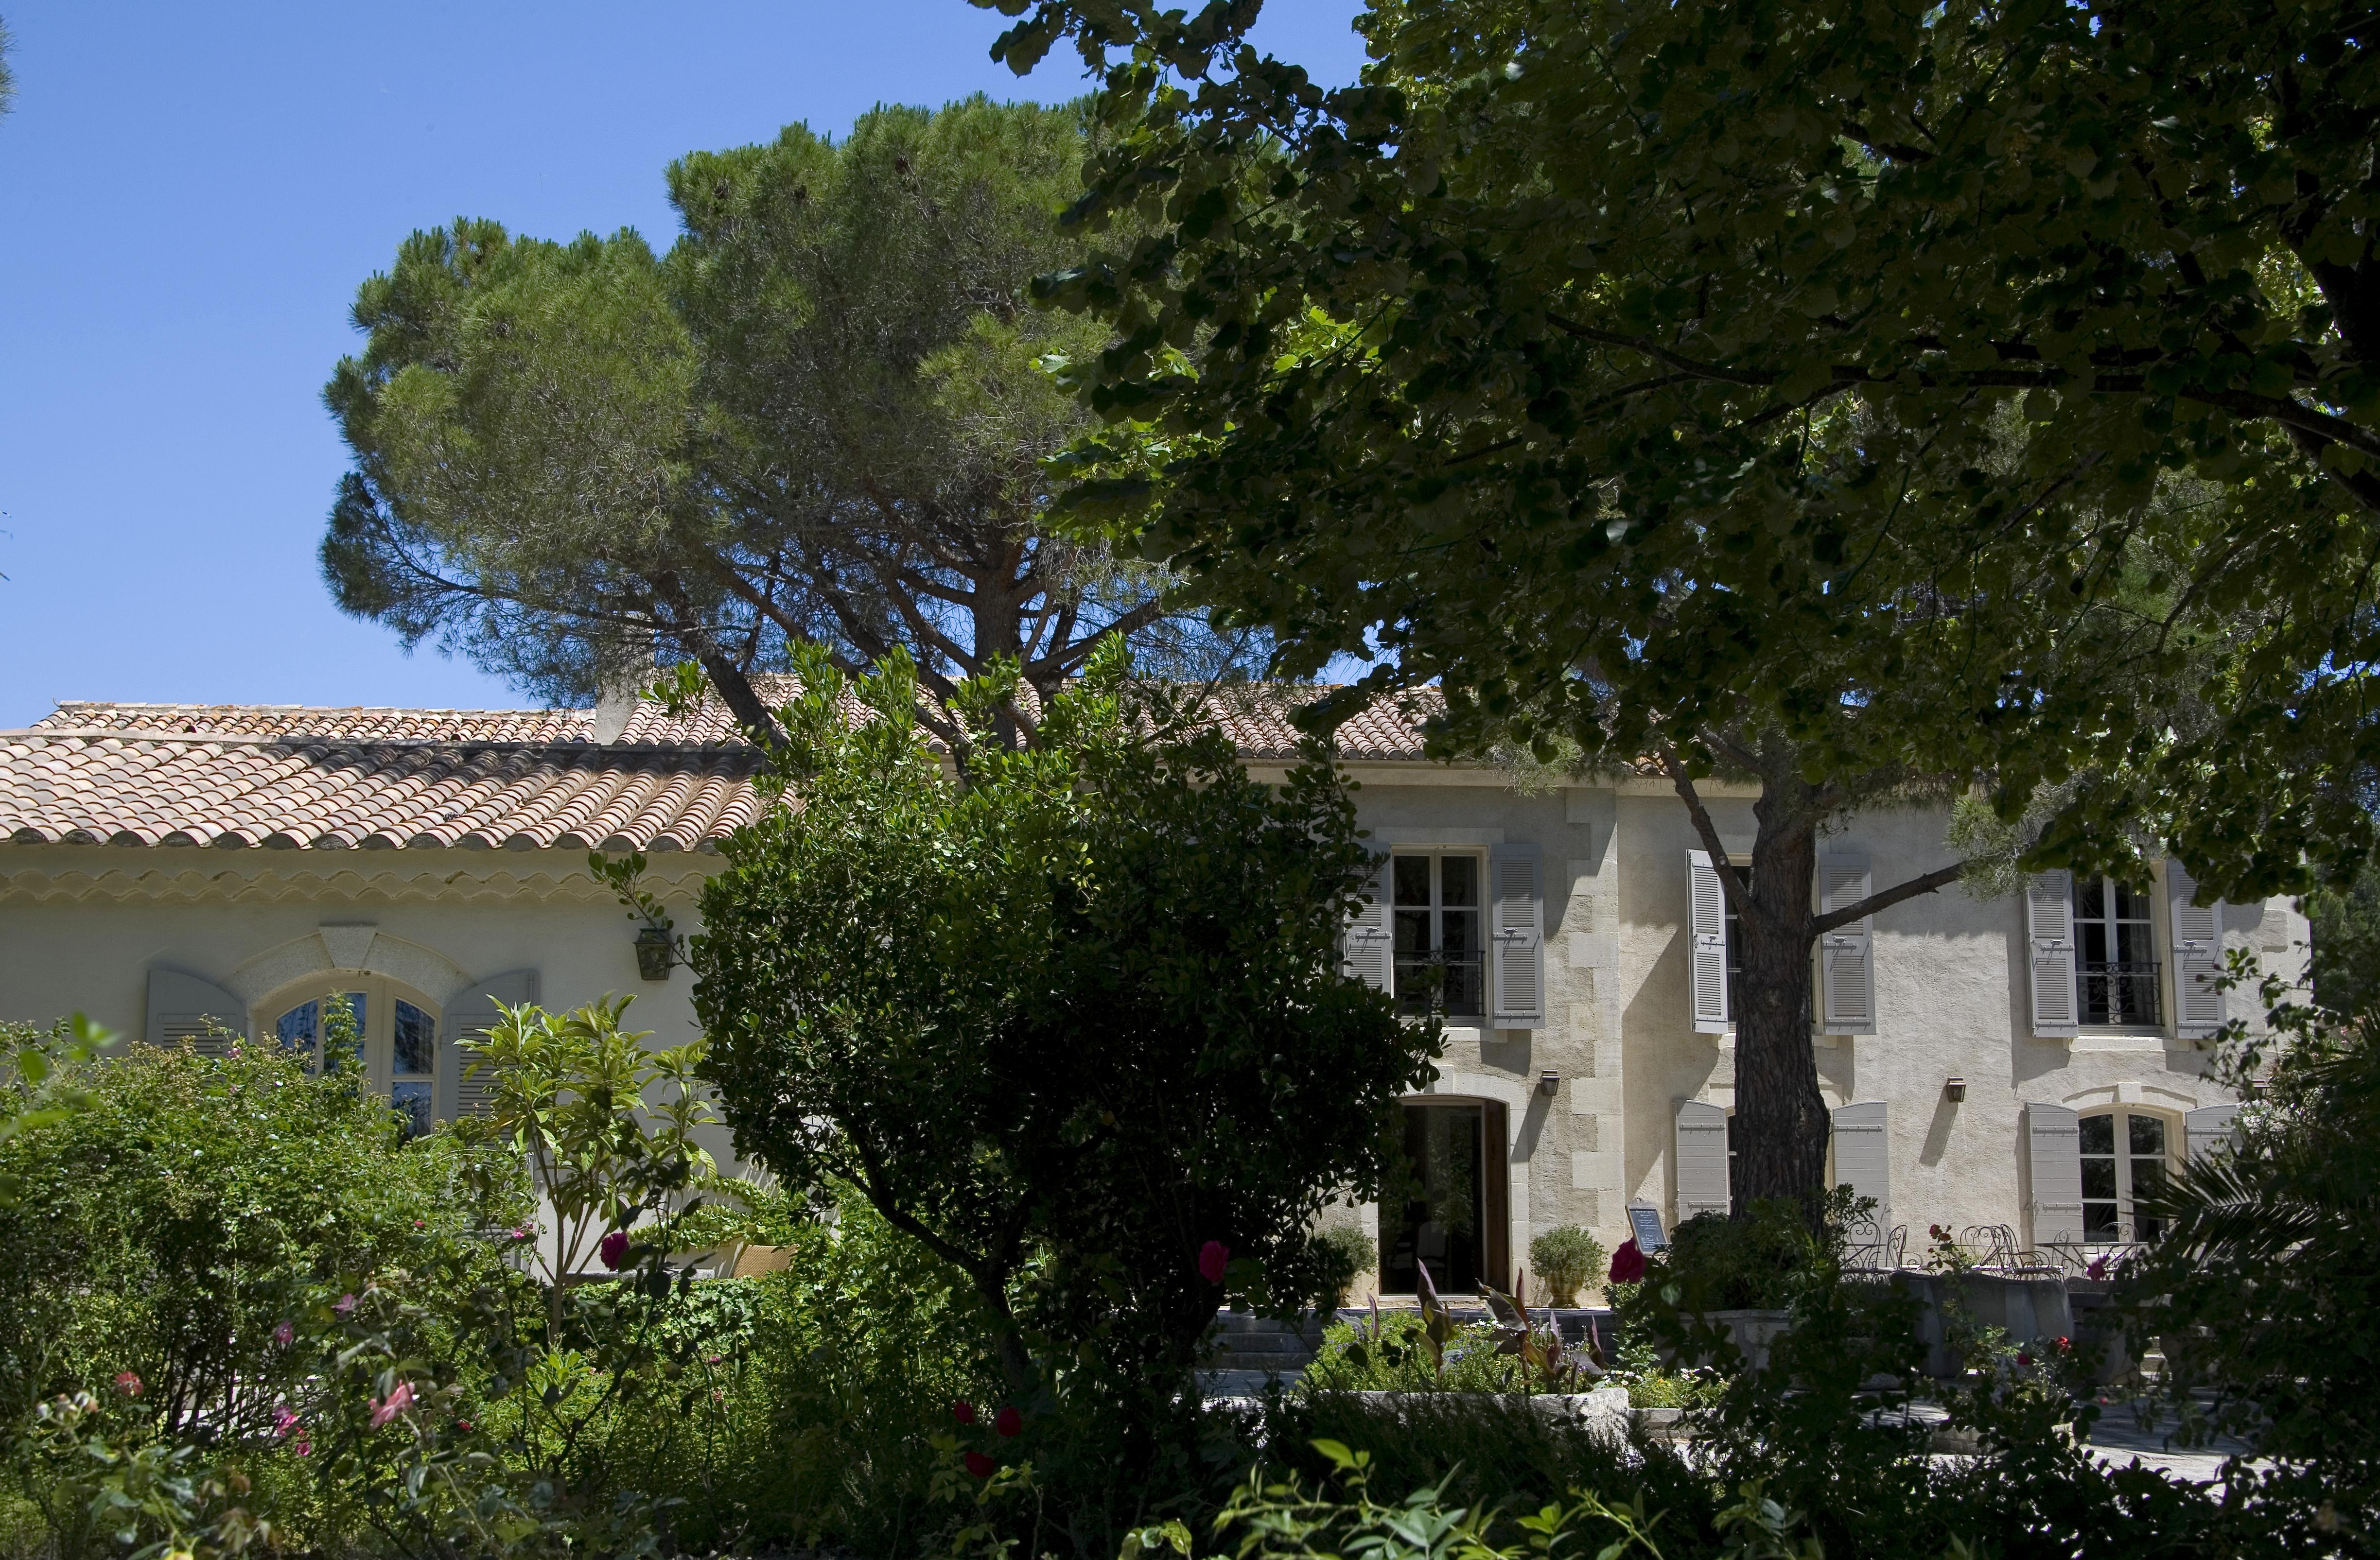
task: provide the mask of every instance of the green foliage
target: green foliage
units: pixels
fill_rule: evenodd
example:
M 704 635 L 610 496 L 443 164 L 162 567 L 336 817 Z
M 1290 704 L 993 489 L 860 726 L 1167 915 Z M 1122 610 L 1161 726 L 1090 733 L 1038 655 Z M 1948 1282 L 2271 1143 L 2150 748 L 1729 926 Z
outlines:
M 2085 865 L 2126 853 L 2129 828 L 2176 839 L 2204 882 L 2242 899 L 2306 885 L 2313 861 L 2350 865 L 2372 843 L 2367 681 L 2375 663 L 2362 575 L 2380 505 L 2380 260 L 2362 184 L 2376 90 L 2352 9 L 2028 5 L 1972 11 L 1896 0 L 1846 26 L 1829 6 L 1379 0 L 1359 21 L 1374 56 L 1361 85 L 1329 92 L 1243 42 L 1254 10 L 1218 0 L 1196 12 L 1043 0 L 1001 45 L 1020 67 L 1068 30 L 1109 72 L 1097 113 L 1108 134 L 1074 220 L 1110 237 L 1039 294 L 1109 322 L 1118 340 L 1067 372 L 1110 431 L 1074 452 L 1078 504 L 1196 577 L 1201 597 L 1282 631 L 1292 665 L 1380 646 L 1379 682 L 1444 680 L 1453 736 L 1574 742 L 1622 762 L 1672 745 L 1693 768 L 1725 763 L 1728 723 L 1777 724 L 1826 778 L 1900 766 L 1990 780 L 2005 814 L 2078 770 L 2100 769 L 2048 846 Z
M 2339 1014 L 2371 1012 L 2380 993 L 2380 864 L 2367 864 L 2350 882 L 2318 888 L 2305 897 L 2301 907 L 2310 923 L 2313 998 L 2323 1007 Z
M 1559 1306 L 1576 1305 L 1578 1292 L 1605 1273 L 1607 1255 L 1598 1240 L 1577 1225 L 1553 1227 L 1532 1237 L 1529 1247 L 1530 1266 L 1548 1291 L 1548 1303 Z
M 235 1379 L 267 1390 L 292 1368 L 273 1335 L 312 1286 L 341 1276 L 404 1266 L 518 1212 L 521 1188 L 441 1136 L 406 1144 L 386 1105 L 361 1093 L 344 1068 L 315 1076 L 269 1047 L 235 1046 L 227 1058 L 140 1046 L 117 1060 L 69 1062 L 53 1077 L 83 1095 L 82 1108 L 0 1143 L 0 1165 L 19 1191 L 13 1204 L 0 1208 L 0 1409 L 13 1422 L 58 1392 L 103 1388 L 122 1372 L 139 1377 L 140 1408 L 169 1433 L 189 1432 Z M 246 1433 L 261 1423 L 270 1401 L 243 1392 L 238 1414 L 208 1413 L 211 1433 Z
M 1496 1327 L 1485 1322 L 1463 1326 L 1436 1351 L 1426 1336 L 1426 1320 L 1418 1312 L 1396 1311 L 1364 1323 L 1336 1323 L 1325 1328 L 1323 1344 L 1300 1382 L 1306 1389 L 1318 1392 L 1389 1391 L 1401 1392 L 1521 1392 L 1528 1389 L 1521 1360 L 1500 1351 Z
M 2374 1045 L 2368 1004 L 2343 1011 L 2291 1000 L 2295 994 L 2269 976 L 2262 992 L 2275 1021 L 2270 1039 L 2234 1035 L 2223 1058 L 2223 1075 L 2245 1102 L 2234 1145 L 2192 1161 L 2147 1206 L 2167 1221 L 2163 1236 L 2120 1270 L 2119 1290 L 2134 1349 L 2160 1338 L 2168 1362 L 2157 1394 L 2181 1419 L 2186 1442 L 2220 1431 L 2248 1436 L 2262 1463 L 2234 1472 L 2263 1502 L 2374 1546 L 2380 1539 L 2380 1172 L 2371 1145 L 2380 1128 L 2380 1046 Z
M 634 1268 L 678 1248 L 670 1226 L 701 1195 L 725 1186 L 695 1133 L 718 1120 L 693 1081 L 708 1049 L 704 1041 L 652 1050 L 641 1045 L 649 1032 L 623 1032 L 619 1021 L 634 998 L 608 998 L 562 1016 L 530 1005 L 508 1010 L 482 1036 L 460 1038 L 467 1076 L 489 1078 L 489 1108 L 469 1129 L 526 1160 L 533 1187 L 558 1221 L 551 1240 L 524 1247 L 545 1274 L 554 1325 L 560 1331 L 565 1286 L 600 1259 L 612 1272 Z M 656 1226 L 632 1237 L 640 1219 Z
M 1385 998 L 1339 973 L 1336 940 L 1366 861 L 1347 794 L 1327 767 L 1309 759 L 1276 789 L 1251 781 L 1211 723 L 1130 694 L 1119 649 L 1045 707 L 1033 750 L 977 746 L 964 773 L 950 773 L 914 724 L 915 691 L 901 659 L 850 690 L 820 653 L 802 666 L 802 697 L 780 713 L 790 741 L 771 776 L 802 798 L 733 836 L 703 897 L 696 1002 L 715 1047 L 708 1066 L 740 1144 L 798 1191 L 838 1179 L 860 1190 L 887 1219 L 967 1274 L 997 1330 L 1012 1392 L 1036 1391 L 1045 1368 L 1094 1369 L 1119 1389 L 1170 1397 L 1187 1375 L 1216 1304 L 1229 1292 L 1293 1311 L 1316 1290 L 1318 1257 L 1305 1233 L 1332 1191 L 1374 1182 L 1393 1156 L 1394 1101 L 1425 1076 L 1436 1032 L 1401 1024 Z M 1198 1254 L 1209 1240 L 1230 1249 L 1225 1283 L 1201 1276 Z M 989 724 L 1002 692 L 986 686 L 962 714 Z
M 21 1024 L 0 1024 L 0 1045 L 6 1050 L 0 1062 L 0 1148 L 20 1132 L 54 1124 L 87 1106 L 90 1096 L 75 1081 L 82 1067 L 119 1037 L 79 1013 L 55 1025 L 46 1034 Z M 13 1201 L 21 1188 L 15 1172 L 0 1167 L 0 1207 Z
M 1378 1247 L 1374 1239 L 1354 1226 L 1333 1226 L 1316 1234 L 1312 1243 L 1318 1274 L 1313 1299 L 1316 1310 L 1327 1312 L 1347 1306 L 1355 1278 L 1374 1269 L 1378 1260 Z
M 686 232 L 662 257 L 634 231 L 555 243 L 517 236 L 485 220 L 413 235 L 358 293 L 353 316 L 368 345 L 340 364 L 325 395 L 355 455 L 322 542 L 323 568 L 344 610 L 457 651 L 551 697 L 649 680 L 655 657 L 698 662 L 747 729 L 771 724 L 751 673 L 785 670 L 792 644 L 825 642 L 849 670 L 903 645 L 936 695 L 1007 654 L 1045 695 L 1075 671 L 1110 627 L 1141 635 L 1154 652 L 1189 632 L 1154 603 L 1155 576 L 1097 548 L 1044 539 L 1040 519 L 1050 493 L 1040 465 L 1082 421 L 1037 361 L 1097 344 L 1087 324 L 1022 307 L 1026 279 L 1080 255 L 1050 218 L 1077 191 L 1087 128 L 1079 108 L 996 104 L 977 97 L 934 111 L 884 105 L 862 115 L 840 143 L 795 125 L 766 144 L 690 154 L 669 168 L 669 192 Z

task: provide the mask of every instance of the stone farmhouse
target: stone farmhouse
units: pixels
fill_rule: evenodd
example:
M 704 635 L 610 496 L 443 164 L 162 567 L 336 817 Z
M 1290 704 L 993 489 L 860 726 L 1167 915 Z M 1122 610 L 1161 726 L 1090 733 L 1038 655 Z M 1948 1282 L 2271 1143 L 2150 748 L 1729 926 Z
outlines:
M 589 850 L 649 853 L 649 881 L 686 932 L 719 840 L 757 810 L 756 756 L 720 713 L 676 720 L 657 706 L 621 699 L 589 709 L 481 711 L 67 703 L 0 746 L 0 1018 L 46 1022 L 74 1010 L 152 1044 L 204 1043 L 211 1024 L 303 1049 L 319 1046 L 322 1002 L 344 999 L 360 1019 L 371 1083 L 423 1125 L 481 1107 L 453 1041 L 492 1020 L 495 1002 L 576 1006 L 609 992 L 636 992 L 630 1021 L 671 1044 L 695 1032 L 688 973 L 639 968 L 635 925 L 586 864 Z M 1385 858 L 1373 903 L 1347 936 L 1348 969 L 1449 1024 L 1438 1080 L 1407 1106 L 1406 1137 L 1427 1195 L 1404 1208 L 1340 1210 L 1378 1232 L 1381 1264 L 1356 1292 L 1411 1293 L 1419 1262 L 1449 1293 L 1511 1277 L 1535 1231 L 1577 1222 L 1612 1247 L 1629 1236 L 1632 1203 L 1675 1222 L 1730 1203 L 1731 926 L 1708 856 L 1666 782 L 1636 778 L 1524 795 L 1496 769 L 1428 762 L 1408 720 L 1375 709 L 1342 733 L 1364 824 Z M 1826 940 L 1810 1039 L 1835 1123 L 1833 1177 L 1880 1203 L 1879 1233 L 2002 1226 L 2012 1245 L 2076 1260 L 2142 1236 L 2132 1195 L 2228 1131 L 2232 1110 L 2202 1046 L 2234 1002 L 2206 978 L 2224 949 L 2245 947 L 2271 965 L 2302 959 L 2306 925 L 2288 902 L 2198 907 L 2177 863 L 2143 885 L 2040 877 L 2024 895 L 1982 903 L 1954 889 L 1908 901 Z M 1820 903 L 1836 905 L 1948 862 L 1942 813 L 1917 809 L 1861 815 L 1821 846 Z M 1227 717 L 1252 772 L 1279 771 L 1294 750 L 1284 707 Z M 1730 854 L 1751 851 L 1753 792 L 1715 783 L 1705 793 Z

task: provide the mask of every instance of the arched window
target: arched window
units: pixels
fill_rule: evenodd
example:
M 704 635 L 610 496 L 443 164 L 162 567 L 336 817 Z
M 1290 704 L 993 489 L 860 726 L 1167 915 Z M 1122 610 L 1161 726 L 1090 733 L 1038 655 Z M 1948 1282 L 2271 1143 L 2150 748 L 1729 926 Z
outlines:
M 2162 1115 L 2119 1107 L 2082 1115 L 2078 1120 L 2084 1240 L 2095 1245 L 2154 1240 L 2160 1228 L 2154 1216 L 2135 1212 L 2135 1200 L 2163 1187 L 2180 1146 L 2171 1122 Z
M 344 1001 L 359 1036 L 361 1071 L 370 1087 L 384 1095 L 407 1120 L 407 1136 L 427 1132 L 440 1115 L 437 1090 L 439 1020 L 433 1006 L 419 994 L 382 978 L 366 976 L 334 982 L 344 990 L 307 993 L 302 985 L 266 1005 L 271 1027 L 284 1048 L 302 1054 L 310 1069 L 323 1065 L 326 1037 L 325 1005 Z

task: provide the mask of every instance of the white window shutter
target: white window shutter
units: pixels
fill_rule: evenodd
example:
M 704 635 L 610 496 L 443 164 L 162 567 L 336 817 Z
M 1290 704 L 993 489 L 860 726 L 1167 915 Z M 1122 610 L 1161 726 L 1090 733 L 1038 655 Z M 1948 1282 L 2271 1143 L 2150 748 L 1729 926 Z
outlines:
M 2177 1037 L 2208 1039 L 2218 1034 L 2226 1019 L 2226 995 L 2216 981 L 2222 969 L 2221 903 L 2203 907 L 2191 902 L 2198 886 L 2180 862 L 2168 859 L 2166 871 L 2172 951 L 2172 973 Z
M 2027 1103 L 2023 1110 L 2023 1128 L 2029 1192 L 2027 1210 L 2031 1224 L 2031 1243 L 2036 1249 L 2054 1243 L 2080 1243 L 2082 1233 L 2082 1205 L 2080 1167 L 2078 1113 L 2072 1109 L 2054 1105 Z
M 435 1097 L 439 1120 L 451 1120 L 462 1116 L 484 1115 L 494 1094 L 495 1080 L 488 1068 L 466 1077 L 464 1054 L 455 1042 L 464 1038 L 480 1039 L 503 1018 L 497 1004 L 515 1008 L 540 1000 L 540 976 L 536 969 L 520 969 L 493 976 L 453 998 L 446 1007 L 441 1029 Z
M 1873 916 L 1867 916 L 1826 933 L 1821 940 L 1821 1005 L 1823 1032 L 1837 1034 L 1872 1034 L 1876 1033 L 1874 986 Z M 1836 854 L 1820 859 L 1820 913 L 1828 913 L 1866 899 L 1872 890 L 1869 863 L 1864 855 Z
M 1725 1217 L 1730 1211 L 1728 1141 L 1728 1114 L 1724 1108 L 1706 1102 L 1683 1101 L 1678 1104 L 1676 1119 L 1676 1218 L 1680 1224 L 1702 1213 L 1714 1212 Z
M 1342 973 L 1381 992 L 1391 990 L 1392 958 L 1390 858 L 1384 854 L 1377 859 L 1375 872 L 1365 888 L 1363 905 L 1351 919 L 1342 938 Z
M 1695 1033 L 1722 1034 L 1731 1029 L 1726 968 L 1727 961 L 1724 888 L 1707 852 L 1689 851 L 1691 998 Z
M 1875 1221 L 1881 1231 L 1890 1229 L 1889 1171 L 1889 1147 L 1887 1104 L 1883 1100 L 1850 1103 L 1832 1111 L 1835 1184 L 1851 1189 L 1857 1196 L 1876 1200 Z
M 1492 911 L 1493 1025 L 1502 1029 L 1540 1029 L 1546 1027 L 1543 879 L 1542 848 L 1534 842 L 1491 846 L 1488 864 Z
M 2029 877 L 2025 891 L 2033 1032 L 2036 1036 L 2070 1038 L 2078 1034 L 2077 951 L 2073 923 L 2071 874 L 2064 869 L 2055 869 Z
M 153 969 L 149 972 L 144 1034 L 149 1044 L 171 1046 L 190 1041 L 200 1055 L 223 1056 L 230 1044 L 217 1030 L 228 1031 L 234 1038 L 248 1037 L 246 1005 L 221 988 L 199 977 L 172 970 Z
M 2228 1148 L 2233 1143 L 2240 1108 L 2236 1104 L 2195 1108 L 2184 1113 L 2184 1126 L 2188 1159 L 2194 1162 L 2205 1158 L 2219 1149 Z

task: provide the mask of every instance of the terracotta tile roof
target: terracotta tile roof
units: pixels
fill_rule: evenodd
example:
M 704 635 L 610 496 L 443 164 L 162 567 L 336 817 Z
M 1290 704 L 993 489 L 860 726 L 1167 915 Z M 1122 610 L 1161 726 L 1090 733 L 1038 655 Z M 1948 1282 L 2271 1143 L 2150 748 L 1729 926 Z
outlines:
M 307 849 L 434 847 L 676 851 L 705 849 L 758 813 L 758 755 L 714 700 L 685 719 L 641 702 L 613 742 L 597 743 L 597 709 L 464 710 L 66 702 L 31 729 L 0 735 L 0 837 L 19 843 L 253 846 Z M 1217 713 L 1248 759 L 1290 757 L 1297 741 L 1289 715 L 1314 689 L 1255 687 L 1222 690 Z M 1422 755 L 1417 716 L 1375 707 L 1342 730 L 1342 756 L 1352 760 L 1418 760 Z

